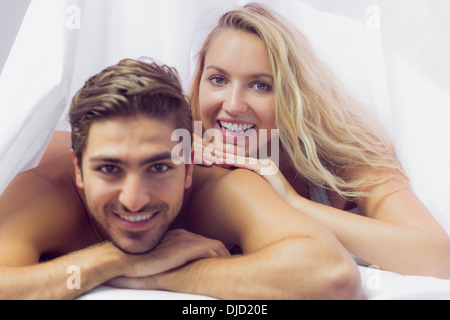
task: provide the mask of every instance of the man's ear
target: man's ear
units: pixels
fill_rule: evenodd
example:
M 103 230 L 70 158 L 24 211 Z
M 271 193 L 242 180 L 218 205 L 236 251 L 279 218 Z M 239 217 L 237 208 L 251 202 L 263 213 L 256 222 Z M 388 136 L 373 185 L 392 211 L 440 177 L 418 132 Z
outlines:
M 187 189 L 191 187 L 192 183 L 192 179 L 194 167 L 194 151 L 192 147 L 191 153 L 191 157 L 190 162 L 186 164 L 186 174 L 185 185 L 185 189 Z
M 75 171 L 76 185 L 81 189 L 85 188 L 84 187 L 84 185 L 82 177 L 81 167 L 75 153 L 73 149 L 71 149 L 71 150 L 73 161 Z

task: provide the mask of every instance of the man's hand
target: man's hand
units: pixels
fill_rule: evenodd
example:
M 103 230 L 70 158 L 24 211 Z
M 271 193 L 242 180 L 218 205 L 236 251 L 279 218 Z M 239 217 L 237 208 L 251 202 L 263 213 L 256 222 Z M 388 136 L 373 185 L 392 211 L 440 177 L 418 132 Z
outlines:
M 151 251 L 145 254 L 125 254 L 125 259 L 127 259 L 128 268 L 125 272 L 124 276 L 108 281 L 107 284 L 115 287 L 128 288 L 143 288 L 139 278 L 147 277 L 174 269 L 182 266 L 191 261 L 206 258 L 231 256 L 222 242 L 204 237 L 187 231 L 182 229 L 169 230 L 158 246 Z

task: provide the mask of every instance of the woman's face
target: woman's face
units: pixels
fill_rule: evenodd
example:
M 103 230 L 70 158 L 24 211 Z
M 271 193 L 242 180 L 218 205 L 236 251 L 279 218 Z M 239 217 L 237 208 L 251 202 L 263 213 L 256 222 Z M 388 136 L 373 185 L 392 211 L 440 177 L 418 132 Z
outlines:
M 271 139 L 271 129 L 276 129 L 273 86 L 273 75 L 266 46 L 260 38 L 250 33 L 239 31 L 224 31 L 216 36 L 206 54 L 204 68 L 201 80 L 199 94 L 199 108 L 201 120 L 204 128 L 208 130 L 209 136 L 215 136 L 215 148 L 219 147 L 218 142 L 224 142 L 227 152 L 249 156 L 256 156 L 255 151 L 266 146 Z

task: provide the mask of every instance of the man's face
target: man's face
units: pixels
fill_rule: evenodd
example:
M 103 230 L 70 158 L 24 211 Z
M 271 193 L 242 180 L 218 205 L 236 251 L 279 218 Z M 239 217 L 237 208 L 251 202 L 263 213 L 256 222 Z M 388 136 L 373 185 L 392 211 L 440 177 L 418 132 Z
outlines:
M 157 245 L 179 212 L 181 207 L 185 188 L 190 188 L 193 165 L 174 165 L 170 154 L 177 142 L 171 141 L 171 134 L 175 128 L 171 122 L 142 116 L 127 118 L 115 118 L 93 123 L 90 130 L 85 151 L 83 153 L 81 170 L 75 158 L 77 186 L 84 189 L 89 210 L 91 215 L 115 244 L 125 252 L 134 253 L 141 253 L 149 251 Z

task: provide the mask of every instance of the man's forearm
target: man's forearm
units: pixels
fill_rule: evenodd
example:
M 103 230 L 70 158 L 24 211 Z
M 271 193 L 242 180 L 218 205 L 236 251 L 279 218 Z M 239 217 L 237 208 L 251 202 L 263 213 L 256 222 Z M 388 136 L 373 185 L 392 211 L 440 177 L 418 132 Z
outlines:
M 30 266 L 0 266 L 0 299 L 73 299 L 89 291 L 108 280 L 118 276 L 122 275 L 123 265 L 120 252 L 112 244 L 108 242 L 84 249 L 50 261 Z
M 47 262 L 31 266 L 17 267 L 0 266 L 0 299 L 73 299 L 106 282 L 111 284 L 120 283 L 120 278 L 134 280 L 174 269 L 185 264 L 189 261 L 210 257 L 229 256 L 228 252 L 222 243 L 181 229 L 169 230 L 158 246 L 149 252 L 141 254 L 128 254 L 122 251 L 108 241 L 67 255 Z
M 358 271 L 351 258 L 344 258 L 340 253 L 330 254 L 333 248 L 315 244 L 314 240 L 298 238 L 290 238 L 271 245 L 255 253 L 227 258 L 207 259 L 199 260 L 179 269 L 154 276 L 148 278 L 146 286 L 150 289 L 159 289 L 205 295 L 221 299 L 297 299 L 362 298 L 362 293 Z

